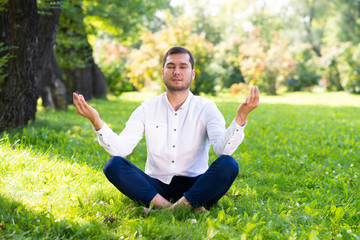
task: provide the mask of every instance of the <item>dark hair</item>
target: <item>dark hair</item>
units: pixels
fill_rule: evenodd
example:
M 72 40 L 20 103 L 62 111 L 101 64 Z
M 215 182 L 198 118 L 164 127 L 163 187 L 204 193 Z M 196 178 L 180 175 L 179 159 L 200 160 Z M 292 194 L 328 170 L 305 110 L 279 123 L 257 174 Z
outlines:
M 194 63 L 195 61 L 193 56 L 189 50 L 183 47 L 179 46 L 175 46 L 175 47 L 170 48 L 166 53 L 163 59 L 163 67 L 164 67 L 168 56 L 174 54 L 181 53 L 185 53 L 189 55 L 190 59 L 189 59 L 193 70 L 194 68 Z

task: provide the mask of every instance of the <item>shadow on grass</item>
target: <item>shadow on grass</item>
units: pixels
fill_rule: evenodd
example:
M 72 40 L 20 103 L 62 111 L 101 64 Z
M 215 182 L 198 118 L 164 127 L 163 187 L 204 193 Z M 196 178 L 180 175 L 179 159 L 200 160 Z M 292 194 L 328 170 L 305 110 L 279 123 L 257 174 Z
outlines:
M 85 164 L 95 170 L 102 170 L 103 166 L 110 156 L 97 142 L 95 133 L 93 132 L 91 124 L 88 120 L 76 113 L 74 106 L 70 106 L 68 111 L 56 111 L 52 110 L 48 111 L 43 110 L 37 114 L 36 121 L 30 122 L 28 126 L 8 130 L 7 132 L 0 133 L 0 139 L 8 138 L 10 145 L 14 148 L 26 149 L 41 154 L 49 153 L 49 158 L 65 161 L 73 163 Z M 139 102 L 121 101 L 112 102 L 101 100 L 96 100 L 92 105 L 96 107 L 98 111 L 103 113 L 102 117 L 116 132 L 120 133 L 131 113 L 140 104 Z M 143 156 L 147 154 L 142 152 L 138 148 L 133 151 L 140 152 L 136 157 L 128 156 L 139 160 L 139 155 Z M 144 149 L 144 142 L 140 142 L 141 149 Z
M 62 220 L 55 220 L 53 215 L 49 212 L 40 212 L 40 213 L 28 210 L 27 207 L 20 203 L 12 200 L 0 195 L 0 238 L 11 239 L 63 239 L 88 239 L 96 236 L 96 239 L 117 239 L 114 235 L 101 231 L 101 229 L 105 229 L 99 223 L 93 222 L 89 224 L 83 225 L 74 222 Z

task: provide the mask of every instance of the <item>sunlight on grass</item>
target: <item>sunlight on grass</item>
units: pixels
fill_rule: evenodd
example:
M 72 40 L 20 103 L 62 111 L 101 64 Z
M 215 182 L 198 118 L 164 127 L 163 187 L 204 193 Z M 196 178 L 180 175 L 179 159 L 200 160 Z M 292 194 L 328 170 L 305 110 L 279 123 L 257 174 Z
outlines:
M 360 107 L 360 95 L 349 94 L 348 92 L 296 92 L 294 93 L 285 93 L 274 96 L 270 96 L 265 94 L 261 94 L 261 103 L 280 104 L 309 105 L 336 106 L 345 106 Z M 109 97 L 110 100 L 114 100 L 119 99 L 130 101 L 137 101 L 142 102 L 152 97 L 158 95 L 154 92 L 148 91 L 142 92 L 133 92 L 123 93 L 120 97 L 110 96 Z M 201 95 L 207 98 L 209 98 L 216 102 L 238 102 L 240 103 L 246 99 L 246 95 L 243 94 L 233 95 L 229 93 L 220 93 L 216 96 L 206 95 Z
M 314 93 L 299 92 L 297 93 L 286 93 L 279 96 L 262 96 L 262 102 L 266 103 L 279 104 L 286 104 L 307 105 L 311 105 L 334 106 L 345 106 L 360 107 L 360 95 L 353 95 L 346 92 L 336 92 Z

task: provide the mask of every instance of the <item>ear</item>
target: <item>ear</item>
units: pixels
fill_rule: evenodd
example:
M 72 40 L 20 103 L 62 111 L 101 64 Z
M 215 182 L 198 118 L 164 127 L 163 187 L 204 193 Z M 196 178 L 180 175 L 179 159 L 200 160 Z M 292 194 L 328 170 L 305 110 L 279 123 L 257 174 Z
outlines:
M 193 69 L 192 72 L 192 80 L 194 80 L 195 76 L 195 69 Z

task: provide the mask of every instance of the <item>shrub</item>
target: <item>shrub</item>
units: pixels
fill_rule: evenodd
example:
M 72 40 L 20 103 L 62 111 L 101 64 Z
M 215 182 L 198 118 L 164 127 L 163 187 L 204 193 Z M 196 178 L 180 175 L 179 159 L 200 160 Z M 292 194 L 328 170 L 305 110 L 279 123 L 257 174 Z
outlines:
M 296 62 L 295 73 L 286 80 L 286 84 L 289 91 L 300 91 L 315 85 L 317 85 L 321 77 L 317 71 L 318 67 L 317 58 L 312 49 L 310 45 L 298 45 L 293 48 L 292 52 L 293 58 Z

